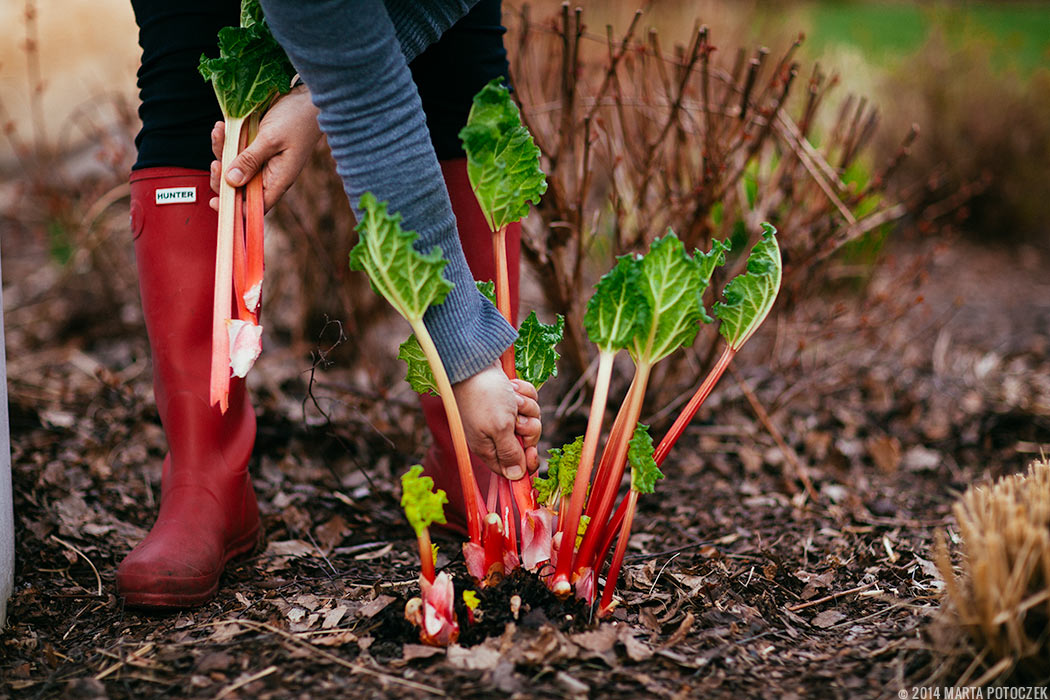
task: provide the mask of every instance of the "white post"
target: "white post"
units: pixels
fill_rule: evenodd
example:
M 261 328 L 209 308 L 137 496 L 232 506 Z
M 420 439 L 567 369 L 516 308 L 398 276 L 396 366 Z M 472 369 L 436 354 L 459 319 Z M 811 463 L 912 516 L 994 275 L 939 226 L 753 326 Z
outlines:
M 4 341 L 2 284 L 0 284 L 0 629 L 6 620 L 6 605 L 14 585 L 14 528 L 11 473 L 11 459 Z

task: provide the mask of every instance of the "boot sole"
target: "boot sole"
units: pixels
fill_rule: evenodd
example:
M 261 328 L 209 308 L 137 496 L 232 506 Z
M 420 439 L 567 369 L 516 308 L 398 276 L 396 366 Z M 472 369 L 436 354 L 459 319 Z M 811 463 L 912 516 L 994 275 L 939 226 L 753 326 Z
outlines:
M 156 585 L 152 590 L 135 591 L 122 588 L 121 594 L 127 607 L 155 610 L 171 610 L 198 607 L 213 599 L 217 593 L 221 576 L 229 562 L 249 555 L 256 551 L 262 551 L 265 545 L 265 534 L 260 525 L 251 532 L 231 545 L 226 554 L 216 575 L 189 578 L 165 579 L 165 581 L 177 582 L 190 590 L 186 592 L 174 593 L 167 592 L 161 593 L 155 592 Z M 210 580 L 210 584 L 205 590 L 192 592 L 194 584 L 207 585 Z

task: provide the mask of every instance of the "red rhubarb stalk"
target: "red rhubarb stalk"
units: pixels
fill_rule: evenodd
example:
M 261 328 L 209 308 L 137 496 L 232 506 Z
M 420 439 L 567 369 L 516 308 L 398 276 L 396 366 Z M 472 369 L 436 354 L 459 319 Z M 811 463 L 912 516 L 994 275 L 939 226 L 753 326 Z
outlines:
M 579 525 L 594 463 L 604 414 L 608 397 L 608 391 L 615 352 L 600 352 L 595 389 L 592 400 L 579 463 L 575 478 L 571 496 L 567 508 L 562 509 L 559 526 L 563 548 L 559 555 L 551 587 L 556 596 L 565 597 L 571 593 L 571 583 L 569 579 L 572 568 L 572 548 Z
M 245 265 L 245 288 L 242 294 L 242 300 L 251 315 L 251 322 L 258 324 L 264 268 L 264 208 L 262 170 L 245 185 L 245 201 L 244 206 L 246 254 Z M 248 122 L 248 143 L 253 142 L 258 133 L 260 119 L 258 113 L 253 113 Z
M 612 597 L 622 564 L 627 545 L 630 538 L 630 525 L 633 520 L 637 504 L 638 492 L 631 490 L 624 502 L 626 504 L 624 520 L 619 530 L 619 536 L 616 547 L 606 579 L 606 583 L 602 593 L 599 609 L 599 616 L 606 616 L 611 612 L 612 604 Z M 610 528 L 609 533 L 615 532 L 614 528 Z
M 212 349 L 210 391 L 210 403 L 217 404 L 223 414 L 228 408 L 228 400 L 230 376 L 230 345 L 226 321 L 230 318 L 232 306 L 232 282 L 236 207 L 236 191 L 223 176 L 220 180 L 215 275 L 215 287 L 212 322 Z M 237 155 L 241 129 L 244 118 L 226 117 L 226 135 L 222 155 L 222 163 L 229 165 Z
M 715 365 L 679 415 L 658 446 L 654 454 L 654 458 L 658 466 L 662 465 L 668 454 L 700 407 L 708 397 L 737 352 L 732 347 L 727 345 Z

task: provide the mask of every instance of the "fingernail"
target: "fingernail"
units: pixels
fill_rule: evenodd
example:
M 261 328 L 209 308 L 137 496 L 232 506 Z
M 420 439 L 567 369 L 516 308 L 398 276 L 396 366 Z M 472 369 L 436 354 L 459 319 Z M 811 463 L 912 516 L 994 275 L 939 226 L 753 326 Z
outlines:
M 525 403 L 525 397 L 519 394 L 516 394 L 516 400 L 517 404 L 519 407 L 524 405 Z
M 507 478 L 511 480 L 516 480 L 521 479 L 524 475 L 524 471 L 520 465 L 511 465 L 504 470 L 504 473 Z
M 525 425 L 528 421 L 527 417 L 518 415 L 516 423 L 517 422 L 518 425 Z
M 232 184 L 236 185 L 240 185 L 244 177 L 243 172 L 238 168 L 231 168 L 227 173 L 227 180 Z

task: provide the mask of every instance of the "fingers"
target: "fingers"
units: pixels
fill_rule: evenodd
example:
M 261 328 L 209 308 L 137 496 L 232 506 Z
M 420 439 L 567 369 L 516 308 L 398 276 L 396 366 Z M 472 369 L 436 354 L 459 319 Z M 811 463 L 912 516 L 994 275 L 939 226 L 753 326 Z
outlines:
M 524 477 L 526 473 L 526 458 L 525 453 L 521 445 L 513 434 L 505 430 L 494 436 L 495 460 L 501 474 L 512 481 L 518 480 Z
M 525 447 L 534 447 L 538 444 L 542 431 L 542 426 L 541 421 L 537 418 L 530 418 L 519 415 L 515 425 L 515 433 L 521 437 Z
M 512 379 L 511 383 L 516 393 L 538 402 L 538 392 L 535 386 L 528 382 L 520 379 Z
M 260 134 L 252 143 L 234 158 L 225 172 L 225 179 L 231 186 L 238 187 L 244 185 L 262 169 L 263 165 L 279 151 L 279 145 L 273 141 Z
M 539 461 L 538 450 L 536 446 L 531 446 L 525 448 L 526 465 L 530 474 L 535 474 L 539 467 Z
M 221 159 L 225 136 L 225 124 L 223 121 L 219 121 L 214 124 L 211 134 L 211 145 L 214 157 L 218 160 Z

